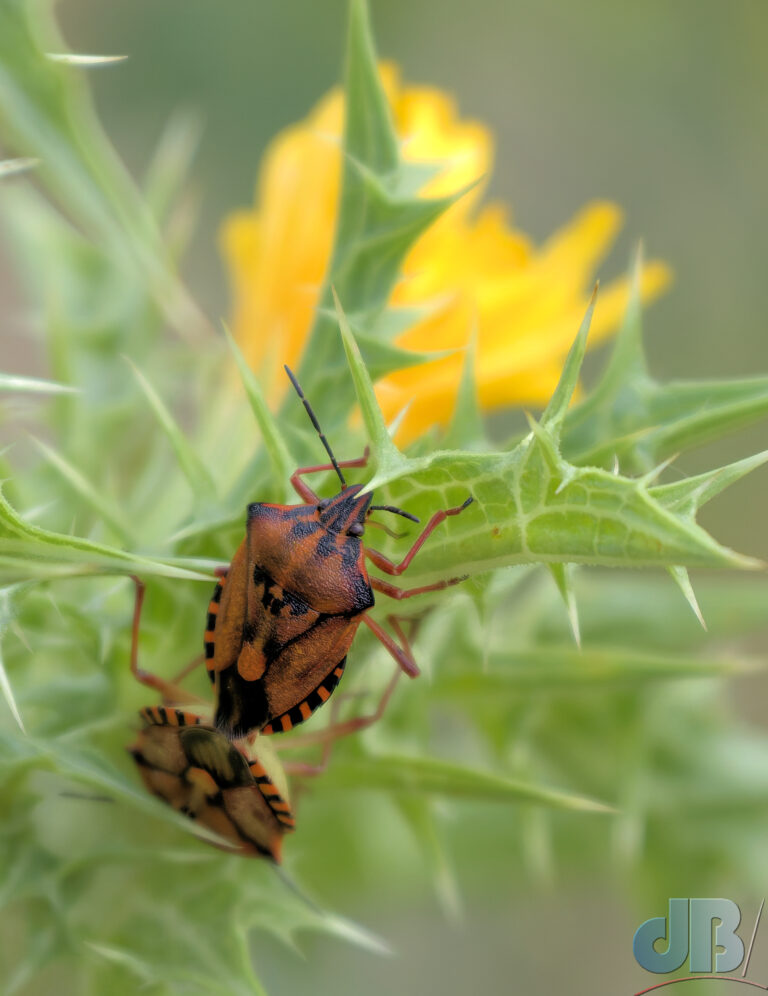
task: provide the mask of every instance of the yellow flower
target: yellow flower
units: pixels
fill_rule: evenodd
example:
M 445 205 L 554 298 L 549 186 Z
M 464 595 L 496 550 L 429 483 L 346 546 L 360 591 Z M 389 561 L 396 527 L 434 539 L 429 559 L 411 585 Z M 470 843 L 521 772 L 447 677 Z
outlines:
M 437 360 L 393 373 L 377 383 L 377 396 L 389 420 L 410 404 L 397 439 L 405 444 L 433 425 L 448 423 L 453 411 L 467 345 L 475 329 L 477 391 L 484 410 L 513 405 L 544 406 L 556 385 L 565 355 L 579 326 L 599 263 L 612 245 L 622 220 L 617 206 L 600 201 L 587 205 L 573 220 L 539 247 L 509 223 L 504 206 L 493 204 L 477 209 L 480 190 L 476 188 L 447 211 L 418 241 L 404 261 L 403 274 L 392 295 L 393 307 L 431 306 L 427 317 L 398 337 L 397 345 L 416 351 L 456 350 Z M 331 253 L 340 182 L 340 142 L 344 112 L 342 92 L 335 89 L 319 103 L 306 120 L 284 132 L 271 144 L 261 168 L 254 209 L 233 215 L 224 225 L 223 246 L 231 276 L 234 301 L 233 329 L 248 361 L 259 372 L 273 398 L 282 391 L 281 363 L 296 364 L 306 341 Z M 441 196 L 455 192 L 491 170 L 492 136 L 482 124 L 459 120 L 453 100 L 432 87 L 401 87 L 395 68 L 384 65 L 381 72 L 406 161 L 443 162 L 445 168 L 424 187 L 424 196 Z M 589 339 L 595 345 L 616 329 L 626 304 L 627 282 L 619 279 L 602 288 Z M 645 266 L 641 287 L 646 300 L 656 296 L 670 280 L 666 266 L 653 261 Z

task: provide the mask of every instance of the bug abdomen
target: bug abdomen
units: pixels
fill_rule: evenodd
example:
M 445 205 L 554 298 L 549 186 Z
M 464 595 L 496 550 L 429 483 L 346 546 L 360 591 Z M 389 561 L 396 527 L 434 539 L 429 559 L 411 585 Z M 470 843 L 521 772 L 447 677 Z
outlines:
M 320 684 L 317 688 L 312 691 L 305 700 L 270 722 L 261 731 L 264 736 L 277 732 L 286 732 L 303 722 L 330 697 L 338 684 L 344 672 L 346 661 L 346 656 Z
M 299 722 L 306 718 L 327 699 L 341 676 L 346 655 L 361 617 L 321 616 L 304 632 L 281 646 L 270 642 L 258 646 L 244 645 L 237 666 L 228 668 L 218 674 L 218 705 L 215 723 L 235 736 L 242 736 L 254 729 L 260 729 L 288 713 Z M 305 715 L 301 715 L 301 705 L 310 703 Z M 329 680 L 338 668 L 339 672 L 329 688 Z M 289 729 L 288 725 L 279 727 L 275 724 L 275 733 L 280 728 Z

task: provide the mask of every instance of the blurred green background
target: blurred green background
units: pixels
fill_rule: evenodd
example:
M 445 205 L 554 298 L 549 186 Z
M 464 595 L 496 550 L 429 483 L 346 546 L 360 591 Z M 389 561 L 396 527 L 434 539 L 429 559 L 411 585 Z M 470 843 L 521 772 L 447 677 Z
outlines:
M 768 239 L 768 61 L 764 58 L 768 8 L 761 0 L 742 0 L 730 6 L 714 0 L 654 0 L 636 5 L 551 0 L 535 3 L 447 0 L 380 0 L 371 4 L 379 52 L 401 64 L 405 80 L 434 84 L 455 95 L 462 114 L 486 122 L 497 137 L 497 157 L 488 195 L 510 203 L 517 224 L 537 239 L 544 239 L 592 197 L 613 199 L 625 209 L 627 220 L 622 239 L 600 274 L 604 279 L 624 270 L 634 243 L 643 237 L 648 253 L 667 259 L 677 273 L 673 290 L 652 309 L 645 326 L 653 370 L 668 377 L 742 376 L 766 370 L 768 354 L 765 344 L 768 286 L 764 276 Z M 342 0 L 230 1 L 214 6 L 204 0 L 135 0 L 130 4 L 105 4 L 92 0 L 64 0 L 58 16 L 74 51 L 130 54 L 127 63 L 91 73 L 103 121 L 129 166 L 140 175 L 170 114 L 182 108 L 200 113 L 204 127 L 197 172 L 203 219 L 189 259 L 190 282 L 213 316 L 228 314 L 227 290 L 216 240 L 219 221 L 230 210 L 250 204 L 257 166 L 267 142 L 280 128 L 299 119 L 340 76 L 346 7 Z M 740 514 L 745 504 L 758 510 L 762 481 L 757 475 L 704 511 L 702 522 L 728 544 L 768 557 L 768 533 L 754 537 L 754 517 Z M 681 469 L 691 474 L 722 460 L 723 449 L 685 461 Z M 742 454 L 765 447 L 754 434 Z
M 636 5 L 552 0 L 536 3 L 372 0 L 378 49 L 401 65 L 405 80 L 439 86 L 455 95 L 463 115 L 485 121 L 497 136 L 497 156 L 489 193 L 510 203 L 518 226 L 541 240 L 592 198 L 615 199 L 628 214 L 623 237 L 600 275 L 607 278 L 623 270 L 636 239 L 675 268 L 675 285 L 646 317 L 646 338 L 653 371 L 664 377 L 744 376 L 768 370 L 765 328 L 768 300 L 765 264 L 768 257 L 768 62 L 765 58 L 768 6 L 759 0 L 726 4 L 712 0 L 650 0 Z M 492 867 L 476 851 L 473 823 L 482 826 L 485 809 L 469 803 L 452 840 L 465 909 L 462 921 L 450 922 L 437 907 L 418 854 L 391 827 L 381 827 L 380 867 L 369 878 L 378 884 L 391 873 L 390 890 L 373 894 L 363 868 L 337 860 L 324 877 L 328 904 L 380 931 L 397 949 L 396 959 L 380 960 L 328 939 L 306 943 L 306 962 L 267 938 L 254 941 L 261 974 L 270 992 L 357 994 L 445 992 L 616 994 L 634 992 L 651 981 L 632 960 L 631 937 L 639 921 L 665 912 L 663 884 L 652 907 L 632 904 L 619 874 L 595 886 L 556 878 L 545 888 L 528 880 L 510 843 L 509 864 L 498 863 L 505 849 L 496 842 Z M 197 0 L 134 0 L 129 4 L 66 0 L 59 5 L 60 22 L 73 51 L 129 54 L 129 61 L 90 73 L 102 120 L 129 167 L 140 176 L 170 114 L 180 109 L 197 112 L 205 125 L 195 177 L 203 209 L 186 272 L 197 295 L 212 316 L 228 314 L 226 279 L 217 248 L 218 226 L 226 212 L 250 204 L 260 156 L 272 135 L 302 116 L 340 76 L 346 5 L 340 0 L 227 0 L 219 5 Z M 700 521 L 728 546 L 768 558 L 763 472 L 749 478 L 703 511 Z M 0 278 L 9 334 L 4 336 L 4 367 L 22 372 L 42 372 L 16 318 L 21 302 L 7 264 Z M 743 434 L 740 450 L 727 442 L 685 457 L 680 469 L 690 474 L 766 447 L 762 428 Z M 760 718 L 767 691 L 759 679 L 742 679 L 734 691 L 754 718 Z M 749 976 L 768 979 L 768 943 L 763 954 L 759 939 Z M 707 993 L 727 992 L 725 983 L 712 983 Z M 493 820 L 494 833 L 503 832 L 504 820 Z

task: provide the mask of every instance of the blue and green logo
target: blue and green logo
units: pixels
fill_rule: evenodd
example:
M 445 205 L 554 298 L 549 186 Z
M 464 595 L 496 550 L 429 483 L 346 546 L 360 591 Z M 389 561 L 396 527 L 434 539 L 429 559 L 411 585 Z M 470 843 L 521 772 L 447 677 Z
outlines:
M 634 935 L 633 948 L 635 959 L 642 968 L 651 973 L 664 975 L 676 972 L 687 964 L 689 975 L 660 982 L 640 991 L 636 996 L 671 985 L 695 979 L 710 978 L 756 987 L 768 991 L 768 986 L 746 979 L 747 972 L 765 900 L 761 903 L 747 947 L 739 933 L 742 917 L 739 906 L 731 900 L 722 898 L 671 898 L 667 915 L 650 918 L 640 925 Z

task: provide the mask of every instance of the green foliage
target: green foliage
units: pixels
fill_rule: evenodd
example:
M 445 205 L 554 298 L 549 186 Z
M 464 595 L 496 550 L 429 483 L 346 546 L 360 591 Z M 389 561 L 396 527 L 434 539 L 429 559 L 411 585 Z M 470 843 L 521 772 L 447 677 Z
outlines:
M 697 577 L 698 604 L 686 568 L 758 566 L 718 544 L 695 520 L 699 507 L 767 459 L 763 453 L 695 477 L 669 482 L 654 468 L 675 451 L 727 433 L 765 413 L 765 382 L 660 385 L 650 377 L 643 357 L 637 293 L 602 380 L 581 402 L 571 405 L 586 345 L 592 301 L 548 408 L 510 449 L 492 453 L 484 437 L 469 354 L 456 415 L 438 450 L 399 451 L 374 397 L 371 378 L 426 357 L 400 351 L 390 340 L 414 316 L 385 310 L 401 259 L 418 236 L 449 204 L 417 196 L 426 171 L 403 164 L 378 76 L 365 3 L 351 1 L 346 83 L 348 103 L 340 216 L 327 285 L 299 374 L 330 438 L 372 458 L 360 478 L 384 500 L 423 516 L 473 497 L 473 505 L 441 525 L 413 563 L 408 579 L 472 574 L 464 585 L 409 602 L 422 678 L 400 684 L 384 721 L 337 746 L 330 768 L 299 800 L 297 835 L 285 843 L 288 877 L 302 883 L 298 892 L 265 864 L 222 854 L 198 839 L 205 833 L 143 792 L 125 750 L 148 695 L 128 675 L 132 587 L 126 576 L 137 572 L 149 582 L 140 643 L 143 664 L 169 677 L 199 651 L 213 565 L 229 560 L 239 540 L 247 500 L 288 500 L 287 477 L 300 462 L 318 460 L 319 443 L 292 395 L 276 419 L 232 338 L 210 335 L 172 269 L 184 240 L 173 225 L 196 136 L 194 122 L 174 123 L 148 171 L 145 198 L 131 184 L 98 125 L 78 66 L 44 57 L 62 46 L 43 7 L 14 0 L 0 5 L 0 133 L 18 159 L 1 171 L 0 213 L 40 316 L 53 381 L 0 374 L 0 405 L 22 395 L 37 411 L 40 441 L 17 440 L 5 455 L 0 500 L 0 692 L 0 855 L 0 972 L 9 994 L 64 993 L 262 993 L 253 932 L 293 945 L 305 930 L 322 931 L 382 954 L 387 945 L 301 895 L 309 889 L 327 905 L 346 902 L 359 883 L 400 900 L 430 868 L 438 901 L 455 912 L 459 892 L 453 862 L 494 889 L 500 864 L 513 875 L 630 873 L 645 890 L 660 882 L 666 896 L 695 876 L 698 894 L 725 873 L 747 883 L 764 871 L 768 738 L 736 719 L 724 693 L 725 681 L 748 680 L 765 662 L 741 644 L 764 627 L 766 585 L 762 577 Z M 346 713 L 362 715 L 388 682 L 392 662 L 368 632 L 360 632 L 349 657 Z M 398 560 L 418 533 L 377 539 Z M 38 160 L 43 193 L 23 180 L 31 160 Z M 740 847 L 726 854 L 722 834 L 736 825 Z M 628 572 L 637 567 L 665 568 L 683 591 L 682 599 L 664 573 Z M 194 674 L 189 687 L 209 696 L 203 674 Z M 685 599 L 708 621 L 705 634 Z M 346 424 L 357 404 L 363 424 Z

